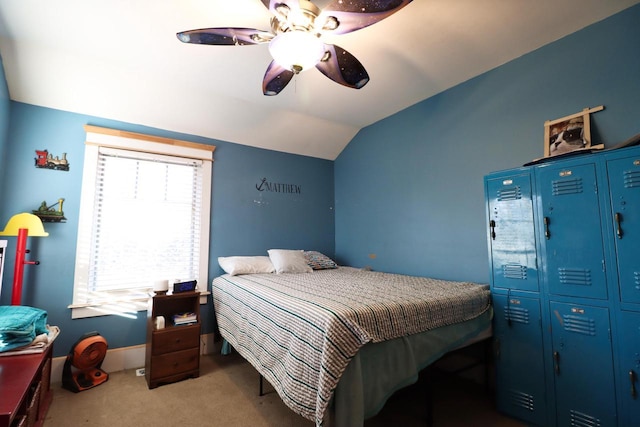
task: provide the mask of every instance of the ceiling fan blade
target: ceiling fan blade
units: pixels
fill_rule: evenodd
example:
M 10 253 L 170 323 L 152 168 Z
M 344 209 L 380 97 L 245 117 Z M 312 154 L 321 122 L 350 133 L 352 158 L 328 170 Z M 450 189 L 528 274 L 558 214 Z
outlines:
M 345 86 L 357 89 L 361 88 L 367 84 L 369 80 L 369 76 L 362 64 L 351 54 L 342 48 L 336 45 L 325 45 L 326 51 L 325 57 L 315 67 L 329 78 L 334 81 Z
M 272 61 L 266 71 L 263 81 L 263 93 L 267 96 L 273 96 L 278 94 L 284 89 L 294 76 L 293 72 L 279 65 L 274 61 Z
M 316 23 L 324 23 L 323 32 L 330 34 L 344 34 L 358 30 L 376 23 L 388 17 L 409 4 L 413 0 L 356 0 L 352 1 L 334 0 L 324 8 L 320 16 L 317 18 Z
M 269 42 L 275 36 L 271 33 L 266 31 L 248 28 L 209 28 L 205 29 L 199 29 L 181 32 L 177 33 L 177 36 L 180 41 L 187 43 L 213 45 L 251 45 Z

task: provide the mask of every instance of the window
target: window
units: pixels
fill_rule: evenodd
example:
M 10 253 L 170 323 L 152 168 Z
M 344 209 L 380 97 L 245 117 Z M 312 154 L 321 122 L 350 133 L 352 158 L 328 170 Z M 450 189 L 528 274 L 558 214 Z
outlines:
M 86 126 L 87 133 L 79 223 L 74 284 L 73 318 L 96 316 L 108 314 L 130 315 L 135 311 L 146 309 L 153 282 L 157 280 L 197 280 L 200 292 L 207 291 L 212 154 L 216 147 L 101 128 Z

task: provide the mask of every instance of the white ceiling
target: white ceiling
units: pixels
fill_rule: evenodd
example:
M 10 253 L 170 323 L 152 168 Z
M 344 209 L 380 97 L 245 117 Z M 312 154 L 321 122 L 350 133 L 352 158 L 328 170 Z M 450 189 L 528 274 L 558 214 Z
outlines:
M 176 32 L 207 27 L 247 27 L 269 30 L 270 13 L 259 0 L 0 0 L 0 47 L 11 100 L 285 152 L 334 160 L 361 128 L 635 4 L 638 0 L 416 0 L 386 20 L 355 32 L 323 39 L 327 43 L 337 44 L 356 56 L 368 71 L 371 81 L 359 91 L 338 85 L 314 69 L 301 73 L 277 96 L 267 97 L 262 94 L 262 78 L 271 59 L 266 45 L 238 46 L 215 46 L 183 44 L 175 37 Z M 325 0 L 314 2 L 321 8 L 330 2 Z

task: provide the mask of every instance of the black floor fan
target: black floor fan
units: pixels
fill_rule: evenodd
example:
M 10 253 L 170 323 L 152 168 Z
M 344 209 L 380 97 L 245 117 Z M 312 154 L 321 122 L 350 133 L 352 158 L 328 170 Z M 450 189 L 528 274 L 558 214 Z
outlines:
M 76 393 L 82 391 L 92 388 L 105 382 L 108 380 L 108 373 L 102 370 L 101 366 L 106 354 L 108 346 L 106 340 L 97 332 L 90 332 L 83 335 L 72 347 L 66 359 L 63 370 L 62 381 L 63 387 Z

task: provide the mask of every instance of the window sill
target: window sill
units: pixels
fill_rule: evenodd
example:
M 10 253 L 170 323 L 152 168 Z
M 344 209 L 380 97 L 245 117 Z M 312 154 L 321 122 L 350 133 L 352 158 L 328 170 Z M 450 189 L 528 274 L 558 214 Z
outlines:
M 76 319 L 114 315 L 134 319 L 138 317 L 136 312 L 147 311 L 149 304 L 149 297 L 145 298 L 137 298 L 132 300 L 107 302 L 93 305 L 89 304 L 72 304 L 68 306 L 72 311 L 72 319 Z M 208 291 L 200 291 L 200 305 L 207 304 L 207 298 L 211 293 Z

